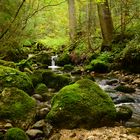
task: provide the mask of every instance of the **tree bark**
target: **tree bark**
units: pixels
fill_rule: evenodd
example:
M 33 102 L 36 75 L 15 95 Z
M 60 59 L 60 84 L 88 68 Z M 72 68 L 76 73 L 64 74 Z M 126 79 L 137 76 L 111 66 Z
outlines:
M 114 30 L 112 19 L 111 14 L 108 3 L 108 1 L 106 0 L 103 2 L 99 2 L 97 3 L 98 11 L 98 12 L 100 23 L 102 33 L 103 41 L 101 51 L 108 50 L 110 50 L 110 46 L 112 42 L 113 38 L 113 34 Z
M 75 4 L 75 0 L 68 0 L 68 4 L 69 16 L 69 30 L 70 40 L 73 42 L 75 40 L 76 36 L 76 13 Z

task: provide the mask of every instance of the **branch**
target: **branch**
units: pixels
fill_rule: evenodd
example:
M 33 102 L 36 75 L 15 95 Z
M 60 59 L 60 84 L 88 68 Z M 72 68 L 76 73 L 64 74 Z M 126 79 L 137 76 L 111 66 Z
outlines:
M 0 37 L 1 40 L 7 32 L 8 32 L 12 25 L 15 21 L 23 5 L 25 1 L 26 0 L 23 0 L 16 12 L 16 13 L 13 19 L 9 25 L 9 27 L 4 31 Z
M 126 21 L 125 26 L 131 22 L 134 17 L 135 19 L 135 13 L 130 19 Z M 115 30 L 116 31 L 123 25 L 119 25 Z
M 38 9 L 35 11 L 24 20 L 25 22 L 25 26 L 23 26 L 22 30 L 24 30 L 29 19 L 33 17 L 34 15 L 48 7 L 53 6 L 57 6 L 64 3 L 65 2 L 67 1 L 65 0 L 61 2 L 56 4 L 51 5 L 51 4 L 44 6 L 39 9 Z

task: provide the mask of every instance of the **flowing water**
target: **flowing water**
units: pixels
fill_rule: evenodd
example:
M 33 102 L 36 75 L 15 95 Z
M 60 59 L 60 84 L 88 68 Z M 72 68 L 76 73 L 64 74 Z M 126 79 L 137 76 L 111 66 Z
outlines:
M 55 61 L 57 60 L 58 56 L 59 55 L 54 55 L 56 56 L 52 56 L 51 59 L 51 66 L 47 67 L 50 68 L 53 70 L 51 71 L 55 71 L 59 68 L 61 67 L 55 65 Z
M 114 78 L 110 79 L 112 78 L 107 79 L 102 77 L 101 79 L 101 77 L 97 77 L 96 79 L 95 77 L 95 80 L 99 85 L 102 89 L 106 91 L 112 99 L 115 104 L 116 107 L 121 106 L 126 106 L 130 108 L 133 112 L 132 118 L 127 122 L 125 124 L 126 126 L 131 127 L 140 127 L 140 89 L 136 89 L 136 91 L 134 93 L 130 94 L 119 92 L 115 90 L 115 87 L 120 84 L 118 79 Z M 109 85 L 107 84 L 110 80 L 114 81 L 114 84 L 113 85 Z M 128 102 L 130 101 L 125 98 L 128 98 L 126 97 L 134 99 L 133 100 L 133 102 Z M 124 100 L 125 99 L 127 100 Z

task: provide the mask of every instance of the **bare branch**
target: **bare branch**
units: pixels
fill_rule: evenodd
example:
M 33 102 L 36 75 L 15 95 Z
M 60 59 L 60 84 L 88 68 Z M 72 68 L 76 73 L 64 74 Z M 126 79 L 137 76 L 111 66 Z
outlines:
M 8 32 L 12 25 L 15 21 L 23 5 L 25 1 L 26 0 L 23 0 L 16 12 L 16 13 L 13 19 L 6 30 L 4 31 L 0 37 L 1 40 L 7 32 Z
M 35 11 L 24 20 L 25 24 L 25 26 L 23 26 L 22 30 L 24 30 L 29 19 L 33 17 L 34 15 L 48 7 L 53 6 L 57 6 L 62 4 L 66 2 L 66 0 L 65 0 L 61 2 L 56 4 L 47 4 L 49 5 L 44 6 L 39 9 L 38 9 Z M 49 2 L 51 3 L 51 1 Z

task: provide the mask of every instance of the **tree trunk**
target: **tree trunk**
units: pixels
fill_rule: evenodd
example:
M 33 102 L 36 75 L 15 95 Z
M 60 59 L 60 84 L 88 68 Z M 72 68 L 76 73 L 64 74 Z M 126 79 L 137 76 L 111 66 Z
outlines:
M 76 36 L 76 14 L 75 5 L 75 1 L 73 0 L 68 0 L 68 4 L 69 16 L 69 30 L 70 40 L 73 42 L 75 40 Z
M 103 2 L 99 2 L 97 3 L 98 11 L 98 12 L 100 23 L 102 33 L 103 41 L 101 51 L 108 50 L 110 50 L 110 46 L 112 42 L 113 38 L 113 33 L 114 29 L 112 20 L 111 13 L 109 8 L 108 1 L 106 0 Z

